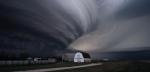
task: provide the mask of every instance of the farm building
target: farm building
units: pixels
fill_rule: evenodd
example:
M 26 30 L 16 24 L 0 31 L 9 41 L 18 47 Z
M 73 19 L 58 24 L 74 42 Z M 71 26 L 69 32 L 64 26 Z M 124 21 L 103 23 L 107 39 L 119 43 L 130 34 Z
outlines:
M 84 52 L 78 52 L 74 53 L 65 53 L 62 57 L 62 58 L 64 61 L 75 62 L 91 62 L 91 58 L 89 54 Z

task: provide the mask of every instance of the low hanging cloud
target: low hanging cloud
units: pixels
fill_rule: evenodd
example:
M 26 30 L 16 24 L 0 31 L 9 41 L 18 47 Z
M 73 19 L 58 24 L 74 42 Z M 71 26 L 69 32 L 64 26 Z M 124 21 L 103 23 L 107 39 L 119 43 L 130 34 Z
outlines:
M 150 34 L 149 30 L 150 16 L 150 10 L 149 5 L 150 7 L 150 1 L 144 0 L 130 0 L 132 1 L 126 0 L 96 0 L 102 3 L 97 4 L 99 5 L 99 19 L 100 23 L 98 25 L 98 29 L 93 32 L 88 34 L 81 37 L 69 46 L 71 47 L 69 48 L 73 48 L 75 49 L 92 53 L 98 53 L 100 54 L 98 54 L 93 55 L 97 57 L 102 55 L 100 53 L 108 52 L 116 52 L 135 51 L 150 50 L 150 42 L 149 38 Z M 111 57 L 112 57 L 113 54 L 112 54 L 108 56 Z M 140 52 L 139 53 L 140 55 Z
M 0 37 L 1 41 L 1 49 L 0 53 L 5 53 L 3 52 L 10 53 L 17 53 L 18 56 L 21 53 L 26 53 L 30 55 L 37 56 L 47 56 L 61 54 L 64 50 L 64 52 L 68 50 L 67 49 L 68 45 L 81 36 L 94 30 L 97 24 L 97 8 L 95 4 L 95 1 L 89 0 L 84 1 L 78 0 L 35 0 L 26 1 L 22 0 L 14 0 L 12 1 L 6 0 L 4 1 L 0 1 L 0 7 L 1 11 L 0 13 L 1 19 L 0 24 L 1 22 L 1 27 L 0 31 L 1 31 Z
M 90 53 L 114 52 L 121 51 L 134 51 L 149 50 L 150 41 L 149 39 L 150 35 L 149 28 L 149 21 L 150 8 L 149 10 L 150 1 L 146 0 L 41 0 L 32 0 L 28 1 L 22 0 L 14 0 L 12 1 L 8 0 L 0 1 L 0 7 L 1 11 L 0 14 L 1 18 L 0 23 L 1 23 L 0 28 L 0 42 L 1 54 L 4 51 L 9 53 L 13 52 L 18 54 L 23 53 L 28 53 L 34 56 L 43 56 L 56 55 L 69 50 L 77 50 L 86 51 Z M 92 57 L 99 57 L 99 55 L 93 54 Z

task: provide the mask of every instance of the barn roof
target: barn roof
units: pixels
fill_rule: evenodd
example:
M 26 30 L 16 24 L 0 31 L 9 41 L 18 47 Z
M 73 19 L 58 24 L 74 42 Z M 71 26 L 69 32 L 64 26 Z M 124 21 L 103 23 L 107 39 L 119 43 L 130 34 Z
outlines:
M 80 52 L 82 53 L 84 58 L 91 58 L 89 54 L 84 52 Z

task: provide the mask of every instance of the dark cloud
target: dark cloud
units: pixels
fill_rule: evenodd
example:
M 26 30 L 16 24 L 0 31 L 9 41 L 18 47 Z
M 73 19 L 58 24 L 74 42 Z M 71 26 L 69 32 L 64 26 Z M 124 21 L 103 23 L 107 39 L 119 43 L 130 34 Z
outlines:
M 102 59 L 115 60 L 119 60 L 117 59 L 124 60 L 147 60 L 148 59 L 149 61 L 150 58 L 149 53 L 150 55 L 149 51 L 150 53 L 149 47 L 140 47 L 138 48 L 143 48 L 143 50 L 135 51 L 122 51 L 108 52 L 100 52 L 102 53 L 96 52 L 94 52 L 91 54 L 95 56 L 92 56 L 94 60 L 95 59 Z
M 136 58 L 136 55 L 140 58 L 142 59 L 142 56 L 145 57 L 147 56 L 147 58 L 150 56 L 146 55 L 149 52 L 150 42 L 149 38 L 150 34 L 149 29 L 150 17 L 149 13 L 150 13 L 149 5 L 150 5 L 148 0 L 96 0 L 100 2 L 101 3 L 97 3 L 99 7 L 99 14 L 100 22 L 97 29 L 93 32 L 88 34 L 81 37 L 73 43 L 70 46 L 75 49 L 89 52 L 90 53 L 91 51 L 92 57 L 101 58 L 101 57 L 118 58 L 120 57 L 125 58 L 129 57 L 130 59 L 135 56 Z M 148 50 L 148 52 L 144 53 L 145 52 L 141 53 L 139 52 L 144 50 Z M 133 54 L 131 57 L 130 55 L 133 53 Z M 146 47 L 147 47 L 147 49 L 143 48 Z
M 123 4 L 123 5 L 116 13 L 116 18 L 121 19 L 125 19 L 134 18 L 142 16 L 150 15 L 150 1 L 148 0 L 126 0 Z
M 42 56 L 47 57 L 45 56 L 59 55 L 64 52 L 69 51 L 67 48 L 70 43 L 76 39 L 84 34 L 94 30 L 95 24 L 96 24 L 92 19 L 91 11 L 85 8 L 88 8 L 86 3 L 84 5 L 84 1 L 75 1 L 75 6 L 72 6 L 73 2 L 69 0 L 64 0 L 65 2 L 57 0 L 43 0 L 45 1 L 37 0 L 38 1 L 30 0 L 31 1 L 17 0 L 12 1 L 8 0 L 4 0 L 6 1 L 0 1 L 0 10 L 1 8 L 0 15 L 0 53 L 8 55 L 15 54 L 14 56 L 18 56 L 24 54 L 28 55 L 29 56 Z M 79 3 L 81 6 L 81 9 L 76 8 L 80 6 L 77 6 L 78 2 L 81 2 L 82 4 Z M 70 4 L 62 4 L 66 2 L 66 1 L 70 1 Z M 67 7 L 65 5 L 71 5 Z M 68 10 L 68 9 L 72 9 L 73 10 Z M 6 55 L 2 55 L 0 56 L 4 56 Z M 86 2 L 89 3 L 87 0 Z
M 1 8 L 0 15 L 0 53 L 4 56 L 8 54 L 16 56 L 22 55 L 27 56 L 46 56 L 59 55 L 64 52 L 68 51 L 69 44 L 71 49 L 72 48 L 79 50 L 91 52 L 94 51 L 94 52 L 98 51 L 99 53 L 107 51 L 111 53 L 105 54 L 104 52 L 104 56 L 108 55 L 110 57 L 115 57 L 113 56 L 119 57 L 116 55 L 123 54 L 119 56 L 124 56 L 124 54 L 131 54 L 131 52 L 125 52 L 132 50 L 135 54 L 139 52 L 136 50 L 147 50 L 142 48 L 147 46 L 149 51 L 150 40 L 149 39 L 150 34 L 149 33 L 149 17 L 150 11 L 149 7 L 150 5 L 150 1 L 146 0 L 89 0 L 42 0 L 44 1 L 38 0 L 34 1 L 34 0 L 27 1 L 23 0 L 14 0 L 12 1 L 8 0 L 0 1 L 0 10 Z M 93 56 L 98 58 L 96 54 L 93 54 Z M 140 54 L 144 56 L 144 51 Z M 125 55 L 126 57 L 129 55 Z M 124 52 L 117 52 L 122 51 Z

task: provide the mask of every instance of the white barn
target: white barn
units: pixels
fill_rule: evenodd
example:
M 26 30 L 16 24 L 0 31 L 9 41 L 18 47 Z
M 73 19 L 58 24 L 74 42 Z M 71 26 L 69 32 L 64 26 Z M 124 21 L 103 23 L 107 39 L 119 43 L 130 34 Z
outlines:
M 64 61 L 75 62 L 79 62 L 77 63 L 81 62 L 79 63 L 86 62 L 91 62 L 91 59 L 89 54 L 84 52 L 77 52 L 75 53 L 65 53 L 62 57 L 62 58 Z
M 84 62 L 84 58 L 82 53 L 81 52 L 77 52 L 74 56 L 74 62 L 76 62 L 80 63 Z

